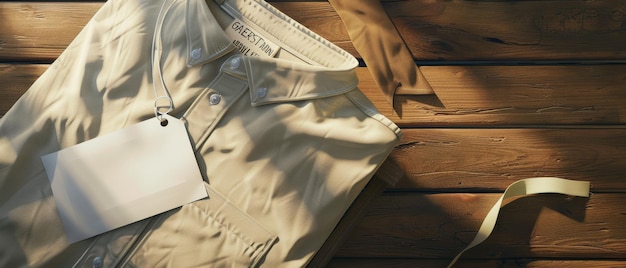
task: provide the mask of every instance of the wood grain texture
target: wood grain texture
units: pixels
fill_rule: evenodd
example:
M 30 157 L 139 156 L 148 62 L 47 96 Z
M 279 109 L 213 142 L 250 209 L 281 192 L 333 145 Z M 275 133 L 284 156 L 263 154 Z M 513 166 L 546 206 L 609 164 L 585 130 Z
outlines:
M 103 3 L 65 2 L 0 2 L 0 50 L 0 60 L 5 61 L 52 61 L 64 50 Z
M 0 64 L 0 117 L 2 117 L 8 110 L 30 86 L 48 67 L 50 65 L 44 64 Z
M 621 45 L 626 43 L 626 3 L 619 0 L 593 1 L 452 1 L 411 0 L 407 1 L 386 1 L 384 5 L 415 58 L 422 61 L 458 61 L 475 60 L 486 61 L 587 60 L 626 60 L 626 47 Z M 12 60 L 24 60 L 28 59 L 51 60 L 58 56 L 102 4 L 98 2 L 0 2 L 0 58 Z M 288 2 L 271 2 L 276 7 L 307 27 L 353 54 L 358 56 L 340 19 L 330 4 L 324 1 L 292 1 Z M 55 27 L 61 24 L 65 27 Z
M 626 65 L 574 65 L 560 66 L 426 66 L 420 68 L 437 95 L 416 96 L 400 95 L 395 96 L 395 111 L 384 99 L 370 74 L 364 68 L 359 70 L 360 87 L 376 105 L 381 112 L 398 124 L 405 126 L 533 125 L 546 124 L 553 125 L 576 124 L 621 124 L 626 122 L 626 91 L 623 85 L 626 84 Z
M 413 0 L 386 2 L 384 6 L 416 59 L 425 60 L 535 60 L 600 59 L 611 60 L 626 59 L 626 47 L 621 44 L 626 43 L 626 2 L 619 0 L 593 1 L 446 1 Z
M 426 129 L 404 129 L 404 136 L 400 144 L 391 156 L 406 174 L 395 186 L 394 189 L 420 189 L 426 191 L 464 191 L 503 190 L 511 183 L 520 179 L 545 176 L 592 181 L 592 192 L 626 192 L 626 128 L 445 128 L 430 128 Z
M 543 194 L 513 199 L 505 203 L 493 234 L 482 244 L 464 253 L 465 259 L 482 258 L 555 258 L 592 259 L 597 258 L 618 259 L 626 256 L 626 207 L 622 194 L 595 194 L 589 198 L 573 198 L 561 195 Z M 374 201 L 373 205 L 337 254 L 337 257 L 368 258 L 437 258 L 450 259 L 472 240 L 483 218 L 501 194 L 442 193 L 438 194 L 406 193 L 387 193 Z

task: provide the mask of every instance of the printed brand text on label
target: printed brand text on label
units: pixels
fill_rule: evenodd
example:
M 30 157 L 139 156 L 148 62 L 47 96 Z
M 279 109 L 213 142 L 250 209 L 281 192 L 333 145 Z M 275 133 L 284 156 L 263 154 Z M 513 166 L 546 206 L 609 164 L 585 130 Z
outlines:
M 280 48 L 279 46 L 270 41 L 259 33 L 259 32 L 251 28 L 243 22 L 241 20 L 235 19 L 224 32 L 233 40 L 233 44 L 238 48 L 243 55 L 250 56 L 261 56 L 259 55 L 274 57 Z

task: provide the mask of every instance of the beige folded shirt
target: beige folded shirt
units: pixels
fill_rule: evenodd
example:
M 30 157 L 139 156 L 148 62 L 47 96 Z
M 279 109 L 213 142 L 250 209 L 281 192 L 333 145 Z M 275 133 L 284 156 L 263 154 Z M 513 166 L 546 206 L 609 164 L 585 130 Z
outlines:
M 305 265 L 321 246 L 343 214 L 399 140 L 400 129 L 379 113 L 357 87 L 356 61 L 351 55 L 328 42 L 264 2 L 253 0 L 204 1 L 198 0 L 168 0 L 161 11 L 162 1 L 108 0 L 65 51 L 20 99 L 0 121 L 0 267 L 40 266 L 61 267 L 110 267 L 115 265 L 134 267 L 299 267 Z M 209 197 L 145 220 L 69 245 L 66 240 L 53 197 L 40 157 L 155 116 L 153 81 L 163 81 L 175 107 L 169 114 L 185 122 Z M 245 56 L 224 32 L 235 18 L 245 24 L 249 31 L 238 31 L 259 44 L 257 36 L 281 48 L 271 56 Z M 160 33 L 155 62 L 162 67 L 162 77 L 155 77 L 150 59 L 155 30 Z M 162 24 L 157 21 L 159 14 L 163 15 Z

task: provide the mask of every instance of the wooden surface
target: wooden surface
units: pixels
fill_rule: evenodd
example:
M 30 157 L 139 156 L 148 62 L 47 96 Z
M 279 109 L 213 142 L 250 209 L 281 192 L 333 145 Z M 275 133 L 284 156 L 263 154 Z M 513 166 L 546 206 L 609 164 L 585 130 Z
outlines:
M 445 267 L 455 254 L 471 241 L 482 219 L 507 185 L 516 180 L 536 176 L 552 176 L 591 181 L 593 194 L 589 199 L 547 194 L 506 201 L 493 235 L 484 243 L 466 253 L 456 267 L 626 267 L 626 140 L 626 2 L 619 0 L 595 1 L 452 1 L 409 0 L 382 2 L 437 95 L 426 96 L 397 96 L 394 109 L 386 102 L 365 67 L 359 69 L 360 87 L 383 113 L 403 127 L 404 139 L 389 159 L 396 163 L 400 181 L 380 194 L 371 194 L 355 205 L 356 215 L 364 214 L 356 224 L 340 227 L 347 238 L 340 238 L 328 267 Z M 98 2 L 0 2 L 0 116 L 4 113 L 63 50 L 102 3 Z M 271 3 L 290 16 L 358 57 L 338 16 L 326 1 L 276 1 Z M 372 188 L 382 189 L 384 185 L 377 182 Z

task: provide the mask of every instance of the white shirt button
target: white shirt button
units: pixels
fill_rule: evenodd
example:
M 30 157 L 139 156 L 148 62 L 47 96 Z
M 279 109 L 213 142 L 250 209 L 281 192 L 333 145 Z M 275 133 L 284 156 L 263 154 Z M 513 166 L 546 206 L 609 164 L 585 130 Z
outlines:
M 215 105 L 220 103 L 222 97 L 220 96 L 222 95 L 216 94 L 212 94 L 211 96 L 210 94 L 209 101 L 210 105 Z
M 102 257 L 98 257 L 100 256 L 96 257 L 92 260 L 92 264 L 93 268 L 102 268 L 103 266 L 103 261 Z
M 262 98 L 266 96 L 267 94 L 267 88 L 263 87 L 256 89 L 256 93 L 257 97 Z
M 235 70 L 238 69 L 241 63 L 241 59 L 240 57 L 236 57 L 232 59 L 231 59 L 230 63 L 231 65 L 231 69 Z
M 194 59 L 199 59 L 201 57 L 202 51 L 201 53 L 201 48 L 196 48 L 191 51 L 191 57 Z

